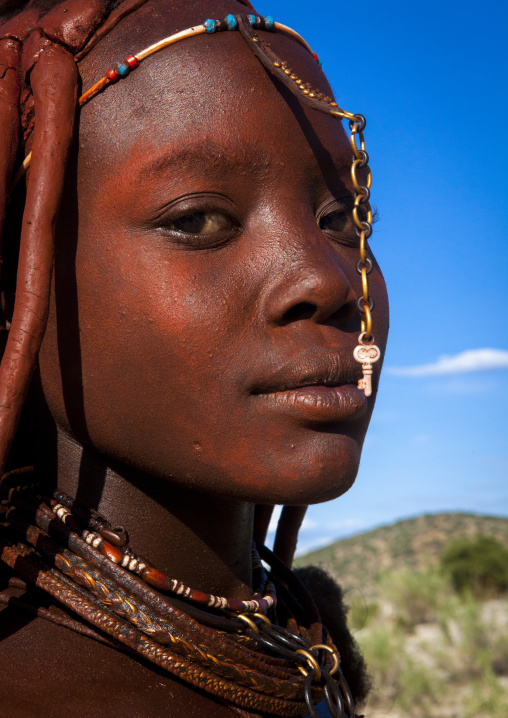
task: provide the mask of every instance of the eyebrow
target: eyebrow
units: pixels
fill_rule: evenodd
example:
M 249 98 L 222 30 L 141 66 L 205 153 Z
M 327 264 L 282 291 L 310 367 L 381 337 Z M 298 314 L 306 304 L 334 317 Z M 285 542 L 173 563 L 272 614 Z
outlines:
M 274 164 L 264 149 L 258 144 L 251 146 L 244 143 L 237 145 L 230 143 L 226 146 L 219 143 L 214 139 L 204 138 L 202 141 L 171 146 L 165 146 L 140 167 L 139 173 L 140 179 L 146 179 L 154 174 L 164 174 L 179 167 L 193 168 L 210 173 L 227 171 L 242 172 L 247 171 L 252 174 L 261 176 Z

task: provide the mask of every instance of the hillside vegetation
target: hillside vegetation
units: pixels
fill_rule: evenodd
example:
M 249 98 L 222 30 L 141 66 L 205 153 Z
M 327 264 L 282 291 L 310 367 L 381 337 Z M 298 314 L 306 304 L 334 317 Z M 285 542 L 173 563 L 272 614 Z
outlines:
M 374 589 L 373 585 L 384 573 L 404 569 L 418 570 L 438 565 L 440 556 L 453 538 L 473 538 L 479 535 L 492 536 L 508 549 L 508 519 L 495 517 L 461 513 L 441 513 L 425 515 L 405 520 L 345 539 L 337 541 L 328 546 L 299 557 L 295 560 L 295 567 L 311 564 L 322 566 L 336 579 L 345 590 L 356 589 L 368 594 Z
M 485 545 L 504 558 L 508 547 L 508 519 L 466 514 L 438 514 L 418 517 L 340 541 L 298 559 L 297 565 L 319 564 L 334 576 L 343 587 L 349 607 L 349 623 L 365 657 L 374 687 L 363 710 L 368 718 L 508 718 L 508 594 L 499 589 L 504 583 L 498 583 L 495 591 L 477 592 L 474 582 L 458 591 L 447 565 L 456 552 L 453 547 L 467 546 L 468 538 L 472 556 L 485 555 Z M 498 564 L 498 570 L 502 572 L 505 566 Z

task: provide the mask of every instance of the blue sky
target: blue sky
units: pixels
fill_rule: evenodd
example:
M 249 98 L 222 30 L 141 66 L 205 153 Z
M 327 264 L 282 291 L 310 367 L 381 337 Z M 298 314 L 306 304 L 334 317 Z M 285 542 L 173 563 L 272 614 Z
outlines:
M 320 56 L 340 106 L 367 115 L 366 141 L 373 172 L 373 201 L 380 215 L 371 244 L 384 271 L 391 298 L 391 334 L 379 396 L 356 485 L 341 499 L 310 508 L 300 536 L 299 551 L 401 518 L 437 511 L 470 511 L 508 517 L 508 304 L 507 181 L 506 94 L 508 5 L 498 0 L 485 5 L 472 1 L 382 2 L 370 0 L 354 5 L 327 0 L 311 3 L 294 0 L 257 1 L 257 10 L 295 28 Z

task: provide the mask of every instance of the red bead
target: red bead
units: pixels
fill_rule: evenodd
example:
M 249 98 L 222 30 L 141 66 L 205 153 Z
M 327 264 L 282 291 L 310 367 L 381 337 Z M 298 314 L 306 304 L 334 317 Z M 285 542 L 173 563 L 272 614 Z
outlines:
M 113 69 L 108 70 L 107 74 L 106 72 L 106 77 L 110 80 L 111 84 L 117 82 L 120 78 L 120 76 L 114 67 Z
M 108 542 L 103 540 L 99 547 L 100 552 L 110 560 L 116 564 L 120 563 L 123 557 L 123 553 L 117 548 Z
M 125 535 L 121 535 L 112 530 L 104 528 L 99 531 L 100 535 L 110 543 L 119 548 L 125 546 L 127 542 Z
M 131 55 L 132 56 L 128 56 L 125 60 L 125 63 L 129 66 L 131 70 L 135 69 L 139 66 L 139 62 L 136 58 L 135 56 Z
M 264 614 L 267 611 L 268 607 L 267 601 L 263 598 L 259 598 L 261 599 L 258 599 L 259 607 L 259 611 Z
M 144 570 L 142 574 L 142 578 L 149 584 L 160 590 L 171 591 L 172 589 L 172 582 L 162 573 L 156 569 L 151 567 L 149 567 Z
M 313 53 L 313 56 L 316 61 L 318 61 L 319 58 L 318 57 L 317 53 Z
M 246 609 L 242 601 L 235 599 L 228 599 L 227 604 L 228 602 L 228 609 L 232 611 L 235 611 L 242 612 Z
M 210 599 L 209 594 L 198 590 L 192 590 L 189 598 L 195 602 L 207 605 Z

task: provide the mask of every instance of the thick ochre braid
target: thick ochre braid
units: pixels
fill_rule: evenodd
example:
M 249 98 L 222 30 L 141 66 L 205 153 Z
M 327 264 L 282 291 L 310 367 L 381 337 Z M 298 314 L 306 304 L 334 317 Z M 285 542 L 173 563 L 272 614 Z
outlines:
M 50 288 L 53 263 L 54 229 L 63 188 L 64 176 L 72 140 L 77 97 L 77 70 L 72 55 L 60 46 L 32 36 L 31 50 L 38 43 L 41 52 L 37 62 L 31 71 L 30 77 L 37 119 L 33 139 L 34 160 L 28 185 L 21 237 L 16 288 L 16 299 L 8 338 L 0 369 L 0 467 L 4 466 L 17 427 L 44 333 L 48 313 Z
M 0 252 L 8 191 L 13 173 L 18 145 L 19 114 L 18 110 L 20 89 L 17 74 L 17 69 L 19 65 L 20 47 L 17 40 L 5 39 L 0 41 Z

